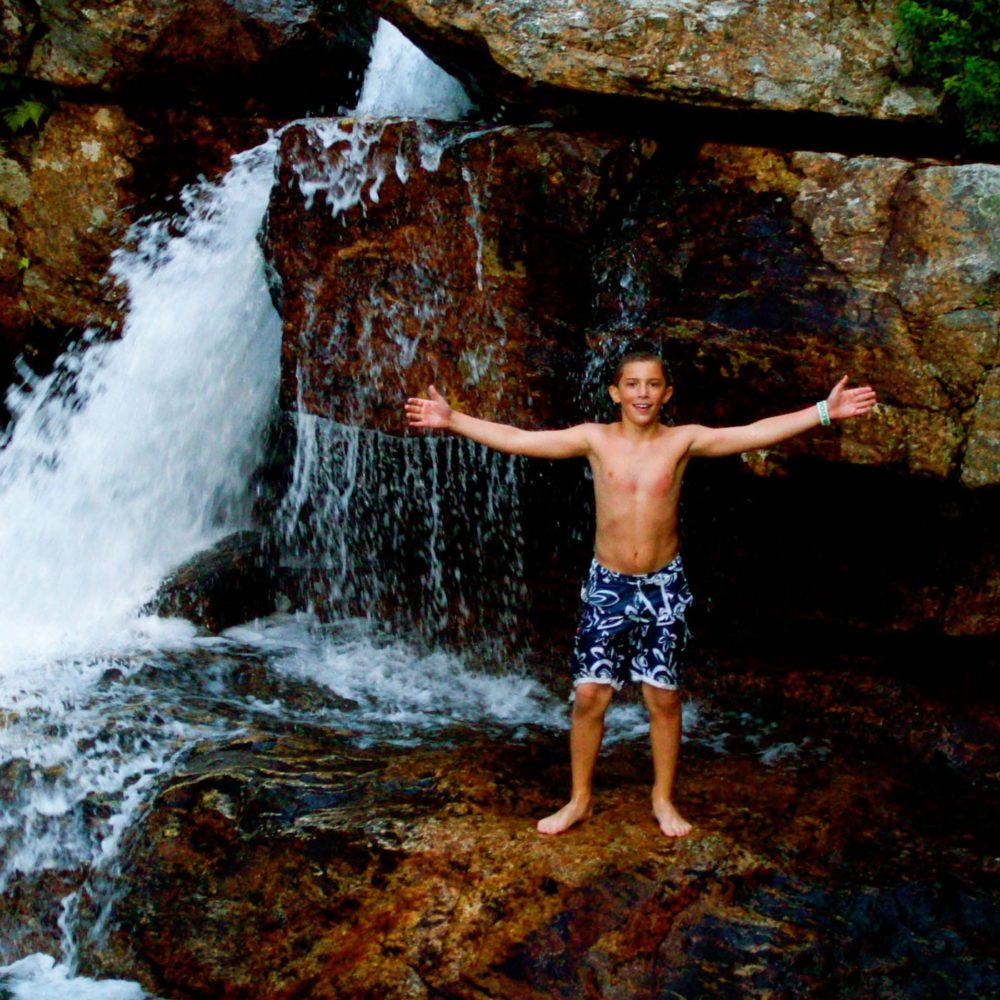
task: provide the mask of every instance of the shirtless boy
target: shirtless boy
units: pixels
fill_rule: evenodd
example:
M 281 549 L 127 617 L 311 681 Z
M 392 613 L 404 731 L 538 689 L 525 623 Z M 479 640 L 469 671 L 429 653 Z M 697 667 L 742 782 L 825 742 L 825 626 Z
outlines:
M 586 457 L 592 469 L 596 504 L 594 560 L 582 592 L 583 605 L 573 651 L 574 696 L 570 740 L 572 787 L 569 803 L 536 824 L 541 834 L 560 834 L 591 815 L 593 774 L 604 730 L 604 717 L 612 695 L 629 678 L 640 683 L 649 715 L 654 774 L 651 809 L 665 836 L 685 836 L 692 827 L 673 804 L 673 786 L 681 738 L 681 701 L 678 689 L 678 664 L 688 635 L 685 617 L 691 598 L 678 551 L 678 503 L 683 476 L 690 458 L 726 456 L 768 447 L 825 423 L 859 416 L 871 410 L 877 399 L 870 387 L 848 389 L 846 376 L 837 383 L 826 400 L 797 411 L 766 418 L 744 426 L 714 428 L 698 425 L 667 426 L 660 423 L 660 411 L 673 394 L 661 359 L 655 353 L 640 351 L 624 355 L 608 390 L 620 410 L 620 420 L 610 424 L 587 423 L 560 430 L 529 431 L 480 419 L 454 410 L 432 385 L 426 398 L 410 398 L 405 405 L 410 427 L 447 430 L 502 452 L 550 459 Z

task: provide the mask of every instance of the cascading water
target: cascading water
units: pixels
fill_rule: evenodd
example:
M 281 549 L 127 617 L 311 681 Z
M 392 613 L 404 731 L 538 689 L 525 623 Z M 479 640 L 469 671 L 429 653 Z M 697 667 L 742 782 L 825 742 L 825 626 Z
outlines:
M 229 175 L 216 187 L 190 190 L 181 235 L 169 235 L 167 222 L 150 222 L 135 232 L 136 248 L 117 254 L 112 272 L 127 288 L 128 308 L 121 339 L 64 356 L 52 376 L 11 399 L 18 420 L 0 460 L 0 635 L 0 695 L 4 708 L 0 752 L 11 785 L 0 821 L 0 892 L 14 886 L 27 890 L 47 873 L 68 888 L 114 857 L 121 834 L 154 780 L 189 742 L 219 729 L 215 722 L 183 718 L 140 680 L 151 653 L 191 639 L 192 627 L 140 617 L 139 609 L 170 567 L 245 521 L 249 510 L 248 478 L 260 460 L 262 432 L 274 406 L 280 327 L 263 279 L 263 260 L 254 238 L 269 194 L 275 142 L 237 157 Z M 67 969 L 37 955 L 9 971 L 15 995 L 36 995 L 66 979 Z M 0 959 L 15 959 L 32 922 L 16 912 L 0 921 Z M 64 960 L 73 961 L 76 889 L 63 899 Z M 84 996 L 85 986 L 76 980 L 64 995 Z M 113 995 L 105 983 L 92 995 Z
M 16 424 L 0 459 L 0 765 L 7 800 L 0 821 L 0 892 L 15 888 L 20 899 L 39 897 L 39 906 L 0 915 L 0 987 L 17 997 L 142 997 L 138 985 L 74 977 L 78 943 L 100 934 L 100 917 L 84 927 L 79 912 L 105 912 L 120 839 L 157 779 L 194 741 L 233 733 L 256 719 L 295 712 L 232 691 L 234 663 L 264 660 L 276 676 L 342 691 L 355 702 L 350 712 L 316 702 L 308 721 L 391 739 L 412 739 L 413 729 L 490 716 L 560 726 L 560 703 L 531 680 L 477 673 L 449 654 L 418 651 L 364 623 L 340 622 L 323 629 L 294 618 L 234 630 L 227 638 L 201 638 L 191 625 L 143 616 L 140 610 L 170 568 L 246 522 L 251 501 L 248 488 L 276 397 L 280 323 L 271 303 L 256 237 L 272 183 L 276 139 L 237 157 L 224 181 L 185 192 L 186 218 L 142 223 L 114 261 L 113 275 L 128 291 L 123 337 L 65 355 L 53 375 L 13 395 Z M 378 459 L 404 444 L 383 439 L 302 417 L 296 481 L 284 506 L 290 538 L 306 525 L 331 540 L 321 550 L 335 590 L 357 592 L 358 579 L 335 568 L 332 555 L 360 542 L 357 515 L 379 498 Z M 461 88 L 383 24 L 359 112 L 457 117 L 470 107 Z M 420 468 L 451 465 L 487 497 L 475 544 L 510 546 L 512 513 L 499 499 L 509 495 L 510 463 L 497 456 L 481 464 L 462 441 L 412 441 Z M 441 617 L 450 600 L 442 572 L 440 498 L 431 487 L 417 513 L 429 530 L 422 551 L 428 573 L 426 615 Z M 60 959 L 32 951 L 47 941 L 44 914 L 54 892 L 60 900 Z M 345 204 L 360 196 L 343 177 Z
M 430 117 L 458 121 L 472 110 L 472 103 L 460 83 L 442 70 L 413 45 L 389 22 L 381 20 L 377 28 L 370 64 L 364 80 L 356 110 L 359 114 L 406 117 Z
M 0 629 L 5 641 L 0 663 L 8 672 L 13 662 L 107 647 L 135 625 L 135 613 L 169 568 L 246 520 L 248 477 L 260 460 L 261 432 L 274 404 L 281 327 L 263 280 L 263 260 L 254 238 L 270 191 L 275 141 L 237 158 L 227 178 L 215 189 L 190 191 L 184 235 L 170 237 L 166 221 L 149 223 L 136 232 L 137 248 L 117 253 L 112 272 L 129 293 L 122 339 L 66 356 L 49 379 L 10 399 L 17 420 L 10 442 L 0 456 Z

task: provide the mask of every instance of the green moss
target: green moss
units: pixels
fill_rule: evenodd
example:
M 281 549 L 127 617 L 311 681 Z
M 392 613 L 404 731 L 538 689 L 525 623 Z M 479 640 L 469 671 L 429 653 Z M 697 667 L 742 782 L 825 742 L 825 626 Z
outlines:
M 1000 2 L 996 0 L 903 0 L 897 9 L 901 33 L 912 51 L 913 65 L 912 76 L 944 93 L 961 118 L 966 138 L 976 146 L 1000 144 Z

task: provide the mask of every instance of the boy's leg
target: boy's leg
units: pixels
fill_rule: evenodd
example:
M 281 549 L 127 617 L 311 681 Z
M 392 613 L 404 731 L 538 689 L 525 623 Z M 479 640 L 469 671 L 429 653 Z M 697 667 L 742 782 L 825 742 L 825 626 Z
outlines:
M 691 831 L 691 824 L 684 819 L 673 804 L 673 786 L 679 753 L 681 733 L 681 699 L 678 691 L 660 688 L 643 682 L 642 689 L 650 720 L 650 735 L 654 768 L 654 782 L 652 792 L 652 803 L 653 811 L 663 833 L 668 836 L 682 836 Z
M 572 714 L 570 739 L 572 784 L 570 801 L 559 811 L 539 821 L 536 827 L 540 833 L 552 835 L 561 833 L 590 816 L 592 808 L 592 786 L 594 770 L 604 731 L 604 717 L 614 691 L 610 684 L 594 683 L 581 683 L 576 686 Z

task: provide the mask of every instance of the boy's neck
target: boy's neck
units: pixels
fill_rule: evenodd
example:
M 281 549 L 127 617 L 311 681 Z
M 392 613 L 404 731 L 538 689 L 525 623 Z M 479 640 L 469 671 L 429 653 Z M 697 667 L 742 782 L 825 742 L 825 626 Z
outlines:
M 637 442 L 655 437 L 659 434 L 662 426 L 658 418 L 649 424 L 639 425 L 625 419 L 620 415 L 618 420 L 614 426 L 618 427 L 621 434 L 629 440 Z

